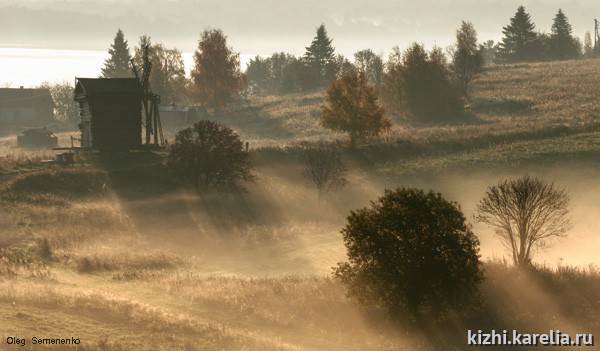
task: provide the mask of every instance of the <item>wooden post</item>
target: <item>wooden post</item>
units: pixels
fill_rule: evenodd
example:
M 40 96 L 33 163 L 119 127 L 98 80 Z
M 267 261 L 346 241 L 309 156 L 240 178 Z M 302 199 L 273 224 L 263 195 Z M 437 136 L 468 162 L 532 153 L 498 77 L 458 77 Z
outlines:
M 157 115 L 159 106 L 158 105 L 158 101 L 157 103 L 156 99 L 152 99 L 152 110 L 153 124 L 154 140 L 154 144 L 157 148 L 159 146 L 158 137 L 158 120 Z

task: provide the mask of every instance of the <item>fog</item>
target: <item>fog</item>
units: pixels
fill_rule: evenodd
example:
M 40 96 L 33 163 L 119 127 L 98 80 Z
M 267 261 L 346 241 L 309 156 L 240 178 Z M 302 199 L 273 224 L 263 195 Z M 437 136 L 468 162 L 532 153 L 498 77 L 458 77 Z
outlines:
M 199 192 L 168 169 L 168 151 L 80 152 L 73 166 L 52 163 L 56 152 L 17 149 L 15 133 L 3 128 L 0 142 L 0 346 L 9 334 L 26 338 L 42 333 L 63 338 L 71 334 L 82 339 L 86 350 L 433 350 L 464 349 L 466 330 L 517 329 L 530 332 L 557 328 L 569 333 L 598 332 L 600 277 L 599 163 L 597 159 L 597 99 L 585 95 L 597 84 L 593 59 L 568 62 L 533 63 L 487 68 L 482 77 L 500 76 L 504 79 L 476 82 L 491 92 L 472 94 L 470 103 L 497 105 L 526 102 L 527 110 L 514 113 L 502 110 L 481 113 L 464 124 L 433 126 L 399 120 L 388 134 L 354 150 L 346 149 L 346 135 L 325 130 L 318 122 L 322 114 L 323 91 L 276 96 L 245 97 L 223 115 L 208 115 L 239 132 L 242 142 L 250 141 L 250 155 L 257 178 L 241 196 Z M 481 40 L 500 40 L 501 30 L 522 3 L 541 32 L 548 32 L 555 13 L 562 7 L 578 37 L 591 30 L 600 4 L 590 1 L 340 1 L 280 2 L 276 1 L 124 0 L 0 0 L 0 85 L 34 86 L 42 82 L 97 76 L 118 27 L 123 30 L 132 50 L 141 34 L 182 51 L 188 73 L 200 31 L 208 27 L 222 28 L 234 50 L 241 53 L 242 65 L 253 55 L 283 51 L 302 56 L 320 23 L 325 23 L 337 52 L 348 56 L 366 47 L 385 55 L 395 44 L 403 48 L 413 41 L 444 47 L 452 43 L 461 20 L 472 20 Z M 400 187 L 431 189 L 459 204 L 479 241 L 485 278 L 479 287 L 484 300 L 472 316 L 413 324 L 403 319 L 391 322 L 382 311 L 349 298 L 347 286 L 332 277 L 332 267 L 348 258 L 341 233 L 351 211 L 371 206 L 386 190 Z M 548 248 L 534 252 L 535 269 L 512 268 L 511 256 L 490 227 L 474 221 L 476 206 L 489 186 L 528 175 L 563 186 L 571 198 L 572 229 Z M 319 196 L 304 176 L 300 142 L 314 143 L 321 138 L 340 147 L 348 170 L 346 187 Z M 56 124 L 61 146 L 66 146 L 81 134 L 74 125 Z M 515 159 L 492 158 L 501 145 L 532 141 L 514 148 Z M 563 144 L 578 137 L 588 140 L 581 150 L 562 151 Z M 171 141 L 184 125 L 165 123 L 165 137 Z M 541 145 L 537 153 L 522 149 Z M 477 150 L 491 159 L 481 160 Z
M 552 19 L 561 7 L 572 25 L 574 34 L 582 38 L 586 31 L 593 31 L 593 20 L 600 12 L 600 5 L 594 1 L 437 1 L 414 2 L 410 1 L 371 1 L 367 3 L 360 1 L 309 1 L 284 3 L 267 0 L 249 2 L 241 1 L 156 0 L 150 1 L 133 0 L 125 1 L 68 1 L 52 0 L 30 1 L 4 0 L 0 5 L 0 31 L 3 35 L 0 46 L 36 47 L 58 49 L 106 50 L 118 28 L 122 29 L 132 45 L 142 33 L 150 35 L 153 39 L 187 52 L 195 51 L 199 33 L 206 27 L 221 28 L 229 37 L 229 43 L 238 52 L 252 54 L 266 54 L 283 51 L 298 55 L 302 54 L 314 35 L 315 28 L 322 23 L 326 25 L 337 52 L 349 56 L 361 49 L 370 48 L 377 52 L 388 52 L 395 44 L 404 47 L 414 41 L 445 47 L 453 42 L 455 32 L 463 19 L 473 22 L 481 40 L 500 40 L 503 26 L 507 25 L 519 5 L 524 5 L 540 32 L 549 32 Z

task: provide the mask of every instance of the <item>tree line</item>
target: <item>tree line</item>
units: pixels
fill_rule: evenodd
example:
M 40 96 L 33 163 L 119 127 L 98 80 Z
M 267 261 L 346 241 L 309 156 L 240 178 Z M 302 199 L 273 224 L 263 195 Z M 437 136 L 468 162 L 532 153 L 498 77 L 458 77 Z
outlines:
M 152 65 L 150 84 L 152 91 L 160 95 L 163 104 L 187 105 L 200 105 L 217 114 L 226 111 L 227 107 L 241 95 L 276 95 L 321 90 L 332 85 L 336 79 L 351 71 L 364 76 L 364 82 L 375 89 L 388 116 L 404 119 L 435 120 L 457 119 L 465 116 L 464 105 L 459 99 L 468 95 L 468 85 L 483 66 L 492 64 L 572 59 L 596 57 L 600 52 L 598 40 L 593 41 L 588 31 L 582 42 L 572 34 L 571 25 L 563 11 L 559 10 L 554 19 L 550 34 L 536 32 L 531 16 L 520 6 L 508 25 L 503 28 L 503 38 L 498 44 L 491 41 L 478 43 L 476 30 L 470 22 L 463 21 L 457 32 L 456 43 L 444 50 L 436 46 L 427 53 L 422 45 L 414 43 L 403 52 L 395 46 L 387 58 L 368 49 L 356 51 L 352 61 L 340 54 L 336 54 L 333 42 L 323 24 L 318 27 L 314 38 L 301 58 L 281 51 L 268 57 L 256 56 L 250 61 L 244 74 L 241 70 L 238 53 L 228 46 L 225 34 L 220 29 L 207 29 L 201 35 L 194 57 L 194 66 L 190 77 L 186 76 L 181 51 L 152 41 L 148 35 L 141 36 L 132 53 L 123 33 L 119 28 L 108 51 L 109 55 L 99 76 L 107 78 L 132 77 L 130 60 L 141 70 L 143 48 L 148 46 Z M 76 108 L 70 108 L 67 101 L 58 101 L 55 109 L 60 120 L 76 122 Z M 65 100 L 63 92 L 68 89 L 69 82 L 53 85 L 48 84 L 55 99 Z M 430 87 L 421 94 L 423 85 Z

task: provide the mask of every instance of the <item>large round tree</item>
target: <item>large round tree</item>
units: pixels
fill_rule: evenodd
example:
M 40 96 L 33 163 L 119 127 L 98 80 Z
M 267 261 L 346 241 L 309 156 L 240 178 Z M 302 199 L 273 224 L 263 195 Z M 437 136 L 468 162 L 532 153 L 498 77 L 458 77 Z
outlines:
M 478 250 L 479 241 L 472 232 L 457 204 L 444 199 L 441 194 L 417 189 L 399 188 L 393 191 L 389 190 L 370 207 L 351 212 L 347 219 L 348 223 L 342 231 L 349 262 L 339 263 L 334 273 L 348 286 L 350 295 L 363 304 L 375 306 L 387 312 L 394 319 L 406 318 L 416 320 L 426 317 L 434 319 L 444 318 L 450 311 L 465 312 L 478 301 L 478 285 L 482 279 Z
M 169 166 L 174 172 L 190 181 L 199 192 L 206 192 L 212 190 L 227 192 L 242 190 L 241 182 L 255 179 L 250 162 L 249 155 L 244 149 L 243 144 L 238 135 L 231 129 L 219 123 L 210 121 L 198 121 L 193 127 L 182 130 L 177 133 L 175 142 L 171 149 L 169 160 Z

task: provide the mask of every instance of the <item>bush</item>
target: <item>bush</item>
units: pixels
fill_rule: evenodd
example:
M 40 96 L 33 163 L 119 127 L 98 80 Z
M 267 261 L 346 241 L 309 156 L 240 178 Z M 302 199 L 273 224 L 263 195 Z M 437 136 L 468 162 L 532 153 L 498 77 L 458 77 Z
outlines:
M 206 192 L 212 190 L 223 192 L 233 192 L 243 190 L 240 181 L 251 181 L 256 178 L 252 173 L 252 168 L 248 153 L 244 151 L 243 144 L 238 135 L 231 129 L 219 123 L 210 121 L 199 121 L 191 127 L 178 132 L 169 158 L 169 166 L 174 172 L 190 181 L 199 192 Z
M 450 79 L 451 74 L 445 61 L 445 57 L 439 48 L 434 48 L 430 53 L 426 52 L 423 46 L 415 43 L 405 51 L 401 59 L 397 51 L 390 59 L 387 72 L 383 79 L 382 94 L 390 112 L 408 119 L 423 122 L 446 122 L 461 119 L 466 117 L 464 102 Z
M 339 263 L 333 274 L 348 286 L 350 296 L 356 298 L 362 305 L 372 305 L 388 313 L 390 317 L 397 320 L 407 318 L 411 321 L 422 320 L 425 316 L 437 321 L 443 319 L 451 312 L 459 313 L 468 311 L 479 302 L 478 285 L 483 279 L 478 252 L 479 241 L 465 222 L 465 217 L 456 203 L 448 202 L 440 194 L 416 189 L 399 188 L 394 191 L 386 190 L 385 195 L 370 207 L 351 212 L 346 226 L 342 231 L 349 262 Z
M 304 163 L 304 167 L 303 176 L 316 187 L 318 194 L 320 200 L 327 191 L 342 188 L 347 182 L 345 178 L 347 170 L 342 160 L 342 155 L 339 149 L 329 146 L 320 141 L 316 146 L 306 148 L 303 153 Z

